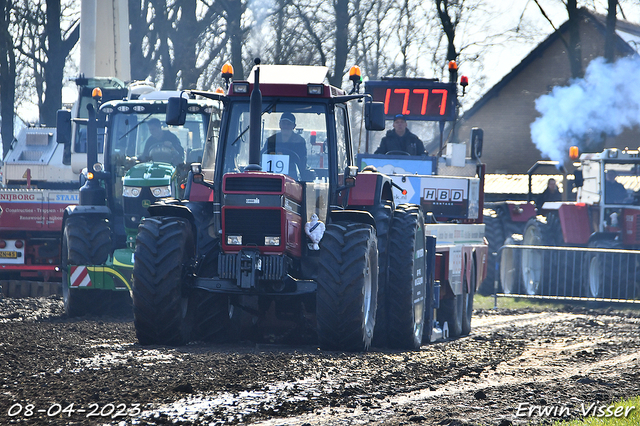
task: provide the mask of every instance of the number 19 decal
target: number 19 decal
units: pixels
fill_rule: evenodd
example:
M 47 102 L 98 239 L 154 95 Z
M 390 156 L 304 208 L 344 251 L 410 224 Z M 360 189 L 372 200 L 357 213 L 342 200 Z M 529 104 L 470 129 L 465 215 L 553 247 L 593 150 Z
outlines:
M 268 172 L 275 173 L 280 173 L 287 174 L 289 171 L 289 155 L 271 154 L 262 154 L 262 166 L 263 170 Z

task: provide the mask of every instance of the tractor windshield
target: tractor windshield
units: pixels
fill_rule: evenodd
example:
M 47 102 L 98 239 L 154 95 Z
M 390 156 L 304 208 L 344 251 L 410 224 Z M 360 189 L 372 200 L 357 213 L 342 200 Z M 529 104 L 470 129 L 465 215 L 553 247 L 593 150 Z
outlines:
M 604 182 L 605 204 L 640 204 L 640 171 L 640 163 L 605 163 L 604 172 L 605 177 Z
M 167 126 L 165 122 L 165 113 L 163 112 L 140 114 L 118 114 L 112 115 L 110 129 L 112 155 L 118 156 L 135 157 L 136 161 L 144 162 L 149 161 L 170 163 L 175 166 L 189 162 L 201 160 L 203 144 L 206 136 L 208 117 L 202 114 L 187 114 L 185 126 Z
M 108 136 L 109 140 L 107 145 L 110 152 L 108 164 L 111 172 L 116 178 L 114 182 L 114 194 L 117 199 L 122 193 L 122 179 L 131 168 L 138 164 L 146 162 L 165 163 L 175 167 L 178 174 L 186 174 L 190 163 L 202 161 L 203 149 L 205 143 L 209 121 L 209 113 L 202 110 L 196 113 L 188 113 L 184 126 L 167 126 L 165 107 L 161 104 L 157 104 L 154 108 L 147 106 L 146 110 L 141 112 L 125 113 L 113 112 L 109 117 Z
M 264 171 L 286 174 L 296 180 L 310 182 L 317 178 L 327 177 L 328 161 L 326 147 L 327 132 L 326 115 L 326 104 L 294 103 L 270 103 L 265 99 L 260 129 L 261 165 Z M 249 163 L 249 103 L 233 103 L 223 148 L 224 157 L 223 172 L 241 172 Z

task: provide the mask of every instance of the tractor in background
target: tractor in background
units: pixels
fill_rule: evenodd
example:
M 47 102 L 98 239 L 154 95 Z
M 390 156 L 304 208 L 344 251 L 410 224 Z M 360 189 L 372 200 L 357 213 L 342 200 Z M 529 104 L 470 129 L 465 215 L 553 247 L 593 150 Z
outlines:
M 522 240 L 523 246 L 571 247 L 591 248 L 595 250 L 566 251 L 552 257 L 553 251 L 523 249 L 516 260 L 520 265 L 520 277 L 524 293 L 530 295 L 575 296 L 594 298 L 623 299 L 639 297 L 640 289 L 636 287 L 640 281 L 640 247 L 640 236 L 638 225 L 640 218 L 640 152 L 636 150 L 610 148 L 598 153 L 585 153 L 579 156 L 580 168 L 574 173 L 577 198 L 575 202 L 548 202 L 544 204 L 543 213 L 529 219 L 524 229 Z M 578 151 L 576 147 L 571 148 L 572 159 L 578 160 Z M 516 292 L 515 285 L 511 283 L 510 292 Z
M 135 84 L 130 86 L 128 98 L 101 103 L 97 111 L 89 104 L 87 120 L 73 120 L 68 111 L 58 111 L 58 139 L 63 143 L 70 141 L 72 120 L 78 132 L 87 136 L 86 183 L 80 188 L 78 204 L 66 207 L 62 220 L 62 253 L 61 258 L 62 288 L 65 310 L 70 317 L 89 313 L 98 314 L 109 311 L 130 308 L 131 279 L 133 267 L 135 239 L 139 223 L 148 213 L 147 208 L 158 199 L 179 195 L 183 191 L 190 163 L 200 161 L 207 136 L 215 138 L 215 131 L 209 131 L 209 126 L 216 126 L 220 107 L 209 100 L 188 100 L 184 124 L 180 126 L 162 126 L 166 116 L 167 100 L 177 92 L 161 92 L 146 84 Z M 151 141 L 160 142 L 149 147 Z M 104 160 L 98 161 L 99 152 Z

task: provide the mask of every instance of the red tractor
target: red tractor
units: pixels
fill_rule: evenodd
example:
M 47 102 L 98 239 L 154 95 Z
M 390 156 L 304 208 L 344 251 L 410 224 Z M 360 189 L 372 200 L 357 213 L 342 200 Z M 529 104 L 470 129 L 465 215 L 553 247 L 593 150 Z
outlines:
M 615 299 L 631 299 L 640 296 L 640 290 L 637 286 L 640 281 L 640 235 L 638 224 L 640 220 L 640 211 L 638 207 L 640 200 L 640 154 L 638 150 L 619 150 L 614 148 L 598 153 L 585 153 L 580 156 L 580 169 L 575 172 L 575 185 L 578 189 L 576 202 L 545 202 L 541 213 L 529 219 L 523 231 L 522 240 L 523 248 L 515 251 L 503 249 L 503 262 L 507 270 L 511 264 L 515 267 L 503 284 L 505 292 L 554 297 L 561 296 Z M 547 246 L 540 249 L 532 246 Z M 577 160 L 577 148 L 574 155 Z
M 364 126 L 371 131 L 384 129 L 383 107 L 364 94 L 348 94 L 324 83 L 326 67 L 276 66 L 256 66 L 249 81 L 232 81 L 226 95 L 191 92 L 224 102 L 224 109 L 219 132 L 208 138 L 201 164 L 193 164 L 183 199 L 154 203 L 140 225 L 136 241 L 133 292 L 134 322 L 140 343 L 180 345 L 192 339 L 219 342 L 246 336 L 265 338 L 264 324 L 287 324 L 290 335 L 300 336 L 311 330 L 323 349 L 361 351 L 369 349 L 375 334 L 380 345 L 413 350 L 432 337 L 429 319 L 432 285 L 427 269 L 427 244 L 423 213 L 418 205 L 394 205 L 391 178 L 376 172 L 357 172 L 347 104 L 362 101 Z M 186 110 L 184 98 L 174 98 L 167 110 L 167 124 L 179 124 Z

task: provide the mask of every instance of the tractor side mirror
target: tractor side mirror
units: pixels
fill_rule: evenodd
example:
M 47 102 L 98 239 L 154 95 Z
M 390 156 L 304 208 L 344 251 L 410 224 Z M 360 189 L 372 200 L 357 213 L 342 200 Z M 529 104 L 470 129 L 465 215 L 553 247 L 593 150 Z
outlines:
M 358 172 L 358 167 L 356 166 L 348 166 L 345 168 L 344 175 L 344 184 L 346 188 L 355 186 L 356 176 Z
M 577 188 L 579 188 L 583 186 L 584 182 L 583 174 L 581 170 L 576 170 L 574 173 L 574 179 L 573 186 Z
M 57 111 L 56 118 L 56 139 L 57 143 L 62 144 L 69 144 L 71 141 L 72 128 L 71 123 L 71 112 L 68 110 L 62 109 Z
M 377 131 L 385 129 L 385 125 L 384 104 L 381 102 L 365 102 L 365 128 L 368 130 L 372 130 Z
M 187 107 L 187 99 L 182 97 L 169 97 L 166 112 L 166 123 L 169 125 L 184 125 L 186 121 Z

